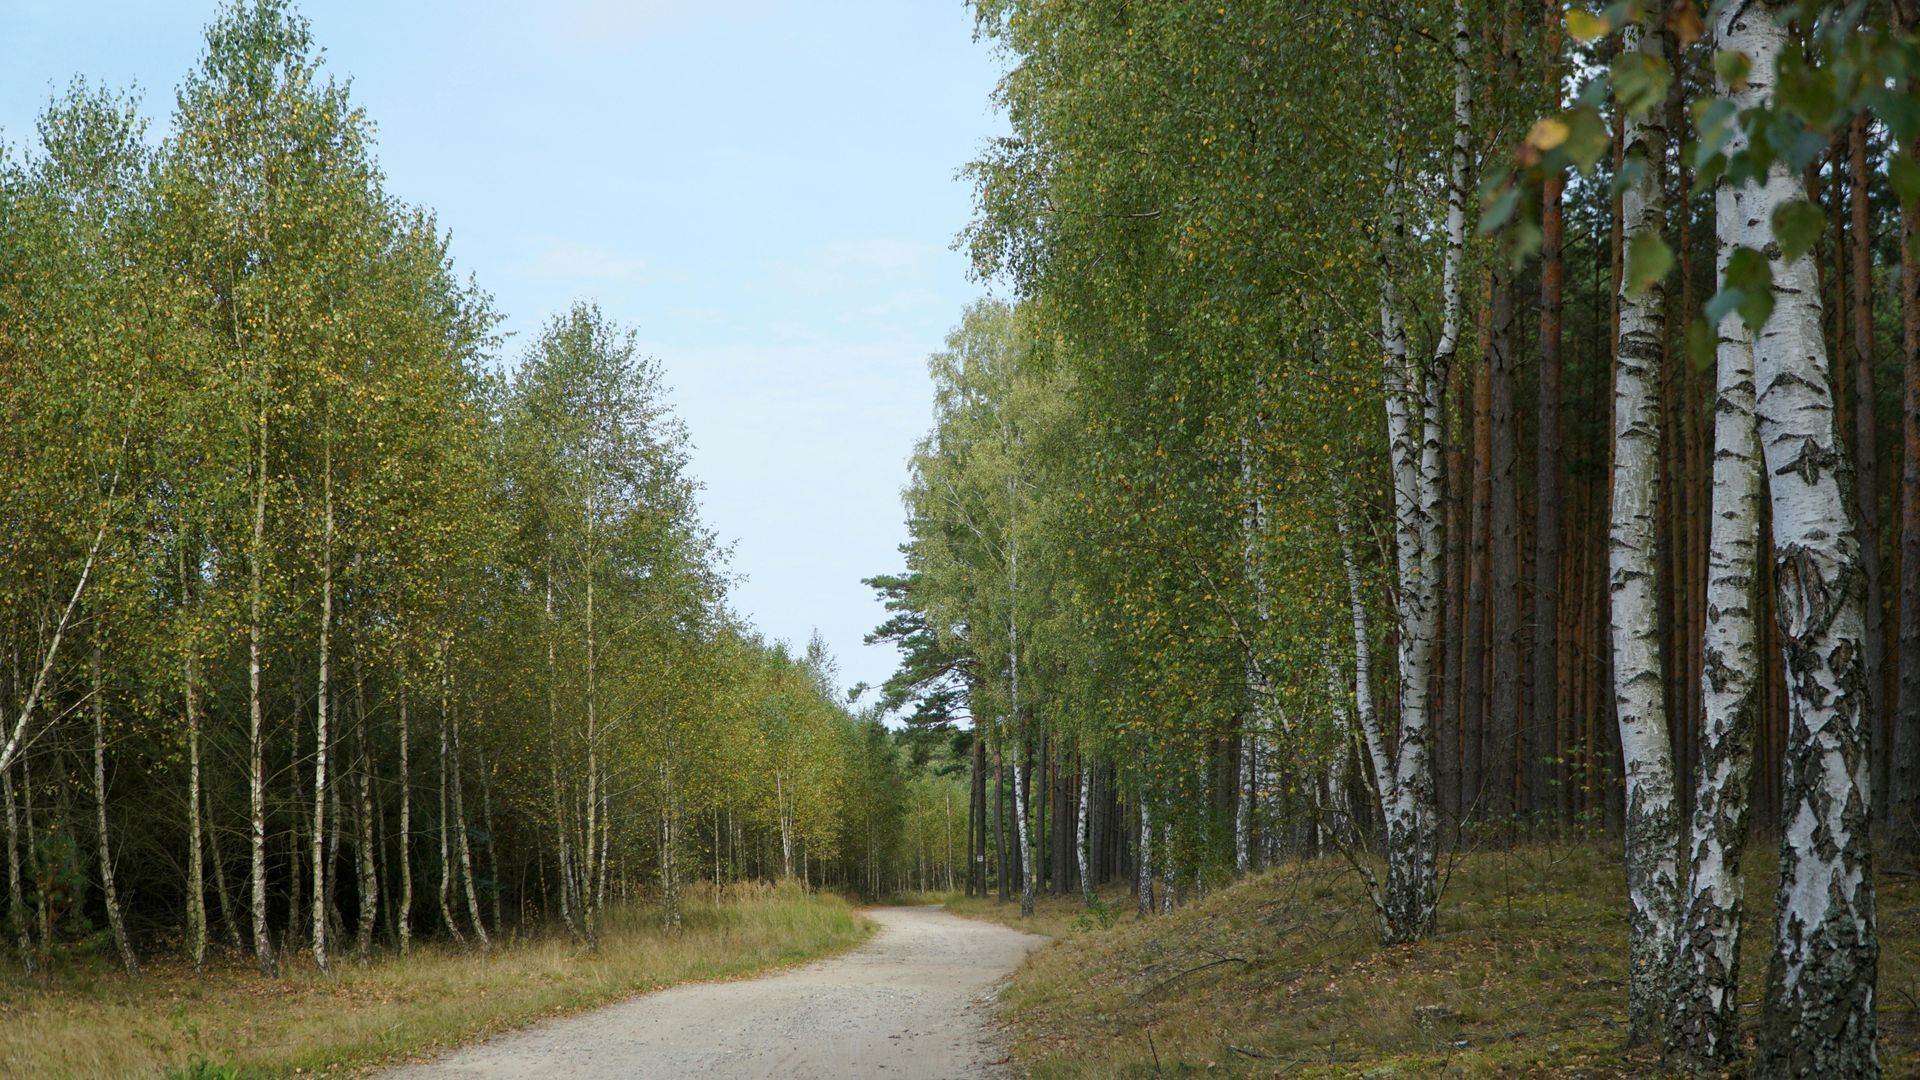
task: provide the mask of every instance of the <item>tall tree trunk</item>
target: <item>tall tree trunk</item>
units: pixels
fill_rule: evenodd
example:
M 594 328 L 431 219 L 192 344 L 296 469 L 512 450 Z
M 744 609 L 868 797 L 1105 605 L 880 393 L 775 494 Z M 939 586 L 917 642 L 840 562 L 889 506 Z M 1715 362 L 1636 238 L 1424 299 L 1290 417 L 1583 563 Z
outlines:
M 986 894 L 986 804 L 985 738 L 976 721 L 972 759 L 972 797 L 970 811 L 975 846 L 970 849 L 969 881 L 973 884 L 973 895 L 984 898 Z
M 1490 597 L 1492 687 L 1486 758 L 1491 779 L 1489 810 L 1502 819 L 1528 807 L 1515 796 L 1525 794 L 1525 772 L 1515 772 L 1516 719 L 1521 713 L 1520 592 L 1520 562 L 1517 489 L 1517 364 L 1513 281 L 1505 267 L 1494 268 L 1490 331 L 1491 423 Z
M 1146 797 L 1143 793 L 1140 798 L 1140 847 L 1133 860 L 1133 866 L 1139 874 L 1140 886 L 1140 919 L 1145 919 L 1154 912 L 1154 820 L 1146 802 Z
M 9 899 L 9 916 L 24 972 L 32 974 L 37 968 L 31 935 L 31 922 L 22 887 L 19 847 L 19 828 L 11 765 L 0 769 L 0 797 L 4 797 L 6 806 L 7 850 Z
M 1005 828 L 1006 778 L 1004 736 L 996 725 L 996 740 L 994 769 L 995 773 L 994 834 L 996 853 L 995 871 L 997 900 L 1005 904 L 1010 898 L 1009 855 Z
M 1625 817 L 1630 949 L 1629 1040 L 1635 1044 L 1659 1038 L 1666 1018 L 1665 999 L 1681 906 L 1678 862 L 1681 830 L 1664 693 L 1657 597 L 1657 519 L 1662 431 L 1657 391 L 1659 366 L 1665 350 L 1665 287 L 1658 279 L 1637 293 L 1628 279 L 1619 291 L 1620 329 L 1614 381 L 1615 420 L 1609 572 L 1614 697 L 1625 771 Z M 1667 134 L 1664 112 L 1656 106 L 1643 117 L 1623 116 L 1626 159 L 1639 167 L 1622 195 L 1624 243 L 1630 265 L 1641 246 L 1659 243 L 1664 219 L 1662 176 Z M 1664 45 L 1655 14 L 1626 28 L 1624 48 L 1663 61 Z
M 1701 1073 L 1729 1068 L 1741 1054 L 1738 1023 L 1740 950 L 1744 913 L 1743 856 L 1748 831 L 1753 745 L 1758 709 L 1757 679 L 1761 664 L 1756 617 L 1761 485 L 1751 334 L 1737 314 L 1729 314 L 1718 328 L 1713 491 L 1701 690 L 1705 707 L 1695 779 L 1687 897 L 1672 988 L 1673 1054 L 1681 1065 Z M 1764 218 L 1750 204 L 1759 193 L 1756 185 L 1733 186 L 1722 180 L 1716 192 L 1717 260 L 1721 273 L 1736 247 L 1764 248 L 1771 238 Z M 1735 91 L 1721 79 L 1716 91 L 1750 108 L 1753 88 Z
M 369 960 L 378 911 L 379 887 L 375 858 L 377 849 L 375 821 L 377 810 L 372 791 L 373 760 L 368 750 L 366 733 L 367 721 L 363 673 L 357 644 L 354 659 L 355 717 L 356 754 L 358 778 L 358 814 L 359 838 L 356 851 L 359 880 L 359 907 L 354 950 L 357 961 L 365 965 Z
M 266 853 L 264 726 L 261 678 L 262 674 L 264 563 L 266 558 L 265 525 L 268 489 L 268 410 L 263 401 L 258 416 L 257 474 L 256 478 L 249 563 L 249 715 L 250 869 L 252 932 L 257 965 L 262 977 L 277 977 L 278 967 L 268 927 L 268 895 Z
M 1561 466 L 1562 301 L 1565 270 L 1562 256 L 1564 175 L 1557 171 L 1546 178 L 1542 195 L 1542 233 L 1540 259 L 1540 310 L 1535 462 L 1535 510 L 1532 660 L 1533 706 L 1524 723 L 1530 808 L 1543 810 L 1557 792 L 1564 792 L 1568 780 L 1563 768 L 1549 763 L 1558 756 L 1555 737 L 1559 714 L 1559 635 L 1561 552 L 1560 470 Z M 1560 108 L 1559 30 L 1562 16 L 1558 0 L 1543 5 L 1549 54 L 1546 83 L 1551 110 Z
M 1388 870 L 1382 940 L 1394 944 L 1429 936 L 1436 913 L 1438 829 L 1429 746 L 1431 741 L 1430 680 L 1440 606 L 1441 535 L 1444 482 L 1441 441 L 1444 392 L 1459 340 L 1466 229 L 1467 170 L 1471 146 L 1471 47 L 1464 0 L 1455 0 L 1453 27 L 1453 129 L 1442 280 L 1442 329 L 1430 362 L 1421 366 L 1409 358 L 1398 284 L 1400 247 L 1406 231 L 1399 190 L 1401 162 L 1397 148 L 1389 162 L 1385 238 L 1381 248 L 1382 276 L 1381 317 L 1390 448 L 1393 468 L 1398 592 L 1400 717 L 1397 749 L 1382 791 Z M 1398 72 L 1389 73 L 1394 100 L 1393 137 L 1399 136 Z
M 207 792 L 205 811 L 208 824 L 205 830 L 212 862 L 214 882 L 221 918 L 229 944 L 237 953 L 243 949 L 240 921 L 236 915 L 226 873 L 226 863 L 223 856 L 220 843 L 221 830 L 214 820 L 211 792 Z
M 456 944 L 464 946 L 465 939 L 452 912 L 451 903 L 454 877 L 452 831 L 455 826 L 450 810 L 449 788 L 454 774 L 451 753 L 450 702 L 451 698 L 449 660 L 443 643 L 437 652 L 440 682 L 438 802 L 439 877 L 437 899 L 443 925 Z
M 1093 907 L 1097 899 L 1094 879 L 1089 860 L 1092 816 L 1090 799 L 1091 793 L 1091 771 L 1084 759 L 1080 762 L 1079 777 L 1079 803 L 1080 811 L 1076 831 L 1076 857 L 1078 874 L 1083 897 L 1088 907 Z
M 406 673 L 404 665 L 399 673 L 398 728 L 399 759 L 399 843 L 398 862 L 400 891 L 395 920 L 400 950 L 403 957 L 409 954 L 412 932 L 413 881 L 411 863 L 411 784 L 409 764 L 410 737 Z
M 560 769 L 562 746 L 558 697 L 557 631 L 554 610 L 553 577 L 553 558 L 550 550 L 548 554 L 544 604 L 545 617 L 550 779 L 560 885 L 559 895 L 562 919 L 570 935 L 580 935 L 582 928 L 575 918 L 578 907 L 576 875 L 570 850 L 569 828 L 565 811 L 566 800 Z
M 323 512 L 321 578 L 321 617 L 319 631 L 318 676 L 311 851 L 312 908 L 311 947 L 316 966 L 322 973 L 330 973 L 326 934 L 329 909 L 325 852 L 330 709 L 331 639 L 333 604 L 333 568 L 332 553 L 334 526 L 330 437 L 323 437 Z
M 491 939 L 482 919 L 471 855 L 470 832 L 464 810 L 462 764 L 463 756 L 460 743 L 460 718 L 458 709 L 450 703 L 451 721 L 452 781 L 452 805 L 455 833 L 458 839 L 458 850 L 469 917 L 474 931 L 483 951 L 491 952 Z
M 1852 264 L 1852 363 L 1854 502 L 1865 591 L 1862 668 L 1865 690 L 1863 708 L 1869 748 L 1876 746 L 1883 708 L 1883 670 L 1886 652 L 1882 564 L 1880 559 L 1879 488 L 1876 393 L 1874 383 L 1873 271 L 1866 113 L 1856 115 L 1849 131 L 1849 170 L 1851 194 Z M 1889 779 L 1887 747 L 1869 751 L 1877 772 L 1872 789 L 1884 801 Z
M 1019 553 L 1018 540 L 1015 536 L 1008 545 L 1008 649 L 1009 720 L 1020 741 L 1014 759 L 1014 811 L 1022 881 L 1021 912 L 1024 918 L 1034 913 L 1036 883 L 1034 879 L 1036 870 L 1028 827 L 1027 790 L 1022 771 L 1022 764 L 1027 752 L 1027 737 L 1021 712 L 1018 601 L 1018 585 Z M 1010 476 L 1008 485 L 1010 509 L 1017 497 L 1014 478 Z
M 1472 401 L 1468 539 L 1465 578 L 1467 592 L 1462 630 L 1462 812 L 1488 812 L 1497 759 L 1491 753 L 1488 740 L 1489 580 L 1493 499 L 1492 486 L 1492 349 L 1474 369 Z
M 90 658 L 90 708 L 93 730 L 93 782 L 96 810 L 98 864 L 108 922 L 128 978 L 138 977 L 138 964 L 131 945 L 118 895 L 109 839 L 105 758 L 104 695 L 101 648 L 97 641 L 93 645 Z
M 1895 844 L 1908 853 L 1920 848 L 1920 248 L 1920 208 L 1911 200 L 1902 200 L 1900 221 L 1902 361 L 1903 382 L 1900 505 L 1900 570 L 1897 680 L 1888 815 Z M 1893 6 L 1898 27 L 1909 33 L 1920 25 L 1920 1 L 1894 0 Z M 1904 148 L 1909 155 L 1920 156 L 1919 135 Z
M 1770 243 L 1775 307 L 1754 343 L 1759 435 L 1771 494 L 1775 612 L 1786 669 L 1788 724 L 1776 934 L 1756 1076 L 1877 1076 L 1874 1001 L 1878 954 L 1872 857 L 1868 834 L 1869 782 L 1862 658 L 1864 627 L 1860 551 L 1848 502 L 1849 464 L 1837 432 L 1814 263 L 1804 256 L 1788 263 Z M 1775 18 L 1791 6 L 1784 0 L 1738 6 L 1722 28 L 1720 44 L 1753 57 L 1751 81 L 1762 104 L 1771 104 L 1776 63 L 1787 44 L 1787 29 Z M 1797 197 L 1794 180 L 1778 165 L 1767 174 L 1753 213 L 1769 221 L 1775 208 Z
M 205 899 L 205 872 L 203 858 L 203 832 L 201 812 L 201 736 L 198 691 L 198 654 L 190 629 L 186 636 L 182 666 L 183 709 L 188 748 L 188 860 L 186 893 L 189 948 L 196 976 L 204 973 L 207 948 L 208 920 Z M 179 557 L 183 605 L 190 606 L 192 602 L 183 543 Z

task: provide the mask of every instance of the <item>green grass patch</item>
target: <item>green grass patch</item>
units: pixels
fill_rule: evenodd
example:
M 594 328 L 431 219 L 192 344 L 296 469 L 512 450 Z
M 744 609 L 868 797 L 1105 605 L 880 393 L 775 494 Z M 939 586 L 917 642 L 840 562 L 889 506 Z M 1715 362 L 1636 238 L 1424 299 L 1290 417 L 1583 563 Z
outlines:
M 279 980 L 260 979 L 242 957 L 226 956 L 201 979 L 184 966 L 155 958 L 140 979 L 130 980 L 104 967 L 62 968 L 49 980 L 12 974 L 0 976 L 0 1075 L 46 1077 L 177 1077 L 195 1080 L 237 1080 L 302 1073 L 344 1075 L 452 1047 L 504 1030 L 684 982 L 745 976 L 841 950 L 864 940 L 872 928 L 844 899 L 789 887 L 743 886 L 688 900 L 682 931 L 667 933 L 654 910 L 640 905 L 609 911 L 598 950 L 589 952 L 560 935 L 500 943 L 490 956 L 429 944 L 409 956 L 383 955 L 365 967 L 339 957 L 332 978 L 319 974 L 301 954 L 282 958 L 287 971 Z

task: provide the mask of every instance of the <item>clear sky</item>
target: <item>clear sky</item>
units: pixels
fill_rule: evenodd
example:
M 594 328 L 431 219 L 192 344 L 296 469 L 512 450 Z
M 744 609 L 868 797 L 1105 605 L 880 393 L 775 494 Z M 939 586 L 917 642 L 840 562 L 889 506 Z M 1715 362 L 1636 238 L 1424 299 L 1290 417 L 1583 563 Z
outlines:
M 896 567 L 905 533 L 899 496 L 912 443 L 931 422 L 924 361 L 979 289 L 950 243 L 969 217 L 970 191 L 955 173 L 1003 124 L 988 104 L 997 69 L 962 0 L 522 0 L 307 0 L 301 5 L 336 77 L 346 77 L 379 129 L 378 155 L 394 195 L 436 210 L 461 270 L 474 272 L 508 317 L 511 360 L 551 314 L 586 296 L 629 325 L 666 367 L 674 405 L 691 430 L 708 523 L 734 547 L 735 605 L 766 634 L 802 645 L 817 626 L 839 660 L 843 683 L 880 682 L 894 667 L 893 650 L 860 644 L 884 613 L 859 578 Z M 155 126 L 164 125 L 177 81 L 196 61 L 215 0 L 27 0 L 0 4 L 0 136 L 16 146 L 32 137 L 33 116 L 72 76 L 142 91 Z

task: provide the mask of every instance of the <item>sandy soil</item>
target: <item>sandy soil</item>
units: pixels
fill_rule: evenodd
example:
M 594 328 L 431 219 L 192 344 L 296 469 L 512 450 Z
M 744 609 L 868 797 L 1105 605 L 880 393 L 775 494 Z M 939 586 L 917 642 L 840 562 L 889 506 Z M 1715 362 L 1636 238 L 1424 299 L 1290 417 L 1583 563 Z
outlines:
M 851 952 L 775 975 L 742 981 L 681 986 L 531 1028 L 455 1052 L 441 1059 L 384 1073 L 387 1080 L 452 1080 L 456 1078 L 777 1078 L 841 1077 L 950 1078 L 1003 1076 L 1004 1048 L 990 1027 L 991 1002 L 998 983 L 1046 938 L 959 917 L 933 906 L 867 909 L 880 928 L 869 941 Z

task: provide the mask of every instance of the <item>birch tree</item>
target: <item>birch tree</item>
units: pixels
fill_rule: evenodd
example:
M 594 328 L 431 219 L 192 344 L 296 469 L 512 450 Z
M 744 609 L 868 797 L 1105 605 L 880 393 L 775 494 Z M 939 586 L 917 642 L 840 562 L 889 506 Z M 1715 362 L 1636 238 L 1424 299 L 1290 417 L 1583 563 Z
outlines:
M 1665 997 L 1681 906 L 1679 855 L 1682 829 L 1663 692 L 1665 676 L 1659 639 L 1656 518 L 1659 494 L 1658 458 L 1662 445 L 1658 373 L 1666 351 L 1664 272 L 1672 261 L 1664 240 L 1663 174 L 1667 139 L 1660 99 L 1669 79 L 1660 24 L 1650 10 L 1622 33 L 1622 59 L 1615 64 L 1615 90 L 1625 156 L 1623 206 L 1627 268 L 1619 298 L 1620 327 L 1614 374 L 1614 455 L 1609 543 L 1609 580 L 1614 699 L 1625 769 L 1625 837 L 1629 908 L 1629 1041 L 1658 1040 L 1666 1018 Z

